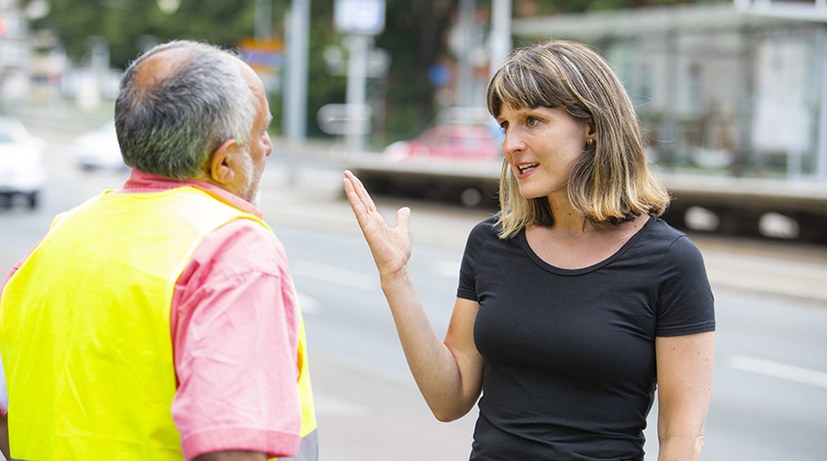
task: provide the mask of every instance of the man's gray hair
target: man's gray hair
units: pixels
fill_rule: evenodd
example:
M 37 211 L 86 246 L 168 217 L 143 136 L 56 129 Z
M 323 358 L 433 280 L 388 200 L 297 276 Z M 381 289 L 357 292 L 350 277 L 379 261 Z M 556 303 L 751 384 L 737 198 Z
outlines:
M 211 45 L 192 41 L 172 41 L 152 48 L 133 62 L 124 73 L 115 106 L 115 125 L 122 154 L 126 164 L 139 170 L 170 178 L 189 179 L 197 176 L 208 160 L 211 153 L 224 141 L 234 137 L 242 146 L 249 142 L 256 113 L 256 103 L 252 92 L 242 74 L 237 56 L 231 52 Z M 148 57 L 177 47 L 189 50 L 167 75 L 160 76 L 149 84 L 139 81 L 137 70 Z

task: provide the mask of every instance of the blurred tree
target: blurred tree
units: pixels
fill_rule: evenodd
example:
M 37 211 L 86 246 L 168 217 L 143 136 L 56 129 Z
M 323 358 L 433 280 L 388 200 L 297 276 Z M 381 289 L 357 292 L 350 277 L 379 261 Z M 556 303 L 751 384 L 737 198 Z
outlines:
M 33 29 L 49 29 L 56 34 L 70 59 L 77 64 L 87 62 L 93 44 L 103 41 L 108 45 L 110 65 L 115 68 L 125 68 L 146 46 L 174 39 L 202 40 L 228 48 L 236 48 L 242 39 L 254 35 L 255 7 L 256 0 L 239 0 L 232 2 L 224 0 L 50 0 L 48 14 L 32 22 Z M 319 107 L 327 103 L 344 100 L 345 80 L 341 77 L 328 77 L 323 58 L 323 48 L 340 39 L 332 29 L 332 1 L 311 1 L 311 17 L 308 96 L 308 128 L 312 135 L 320 134 L 315 126 L 315 115 Z M 283 21 L 290 1 L 272 1 L 273 38 L 284 38 Z M 277 92 L 270 97 L 274 116 L 273 131 L 281 129 L 281 95 Z M 35 0 L 21 0 L 23 7 Z
M 81 62 L 89 52 L 90 45 L 89 36 L 101 37 L 109 45 L 110 63 L 113 67 L 122 68 L 142 51 L 143 47 L 151 40 L 164 41 L 175 38 L 204 40 L 227 47 L 236 46 L 241 38 L 253 34 L 254 0 L 241 0 L 233 2 L 222 0 L 180 0 L 175 9 L 165 13 L 158 5 L 169 5 L 171 2 L 138 0 L 48 0 L 49 10 L 48 15 L 34 21 L 32 25 L 35 29 L 49 28 L 56 33 L 68 55 L 74 62 Z M 23 0 L 27 4 L 33 0 Z
M 435 95 L 437 90 L 429 83 L 428 74 L 433 66 L 441 61 L 454 59 L 447 47 L 447 35 L 456 18 L 459 7 L 459 0 L 434 0 L 428 1 L 386 0 L 386 24 L 384 30 L 376 39 L 377 46 L 388 51 L 393 59 L 387 83 L 387 106 L 386 129 L 391 140 L 409 137 L 421 132 L 427 124 L 431 123 L 435 115 Z M 513 0 L 514 8 L 520 2 L 532 3 L 530 10 L 537 15 L 584 12 L 589 11 L 663 5 L 682 3 L 709 3 L 729 1 L 725 0 Z M 490 0 L 475 0 L 478 7 L 490 6 Z
M 421 131 L 434 118 L 434 100 L 435 88 L 428 83 L 428 70 L 447 53 L 447 34 L 458 8 L 458 0 L 433 0 L 428 2 L 403 0 L 386 0 L 386 22 L 384 30 L 376 39 L 376 45 L 388 51 L 392 59 L 387 84 L 387 110 L 386 129 L 391 137 L 409 137 Z

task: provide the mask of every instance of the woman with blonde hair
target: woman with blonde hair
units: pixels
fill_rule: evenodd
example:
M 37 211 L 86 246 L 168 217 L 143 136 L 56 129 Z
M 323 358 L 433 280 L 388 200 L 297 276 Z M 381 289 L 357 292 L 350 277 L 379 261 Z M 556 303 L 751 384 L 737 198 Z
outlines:
M 470 455 L 471 460 L 643 460 L 645 424 L 657 391 L 659 460 L 698 460 L 702 449 L 704 423 L 710 399 L 714 350 L 714 303 L 700 252 L 688 238 L 659 218 L 669 204 L 669 195 L 648 169 L 636 113 L 620 81 L 599 55 L 582 44 L 556 40 L 515 50 L 490 80 L 487 92 L 488 109 L 502 127 L 504 160 L 500 184 L 500 214 L 478 224 L 470 233 L 463 258 L 453 314 L 444 341 L 435 336 L 406 271 L 411 249 L 407 231 L 410 209 L 400 208 L 394 228 L 387 225 L 359 180 L 347 171 L 343 180 L 347 196 L 371 250 L 412 373 L 433 414 L 442 422 L 461 418 L 478 402 L 479 414 Z

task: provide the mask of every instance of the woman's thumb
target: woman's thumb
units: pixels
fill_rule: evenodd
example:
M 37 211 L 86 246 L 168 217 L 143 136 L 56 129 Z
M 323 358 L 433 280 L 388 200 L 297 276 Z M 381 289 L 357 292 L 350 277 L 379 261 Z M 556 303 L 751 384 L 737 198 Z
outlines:
M 407 207 L 403 207 L 398 210 L 396 216 L 396 227 L 407 232 L 408 224 L 410 218 L 411 210 Z

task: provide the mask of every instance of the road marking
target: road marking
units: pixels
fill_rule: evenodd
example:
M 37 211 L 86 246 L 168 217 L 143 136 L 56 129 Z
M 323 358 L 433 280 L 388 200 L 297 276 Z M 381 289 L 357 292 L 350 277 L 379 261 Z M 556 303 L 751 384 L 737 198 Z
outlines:
M 728 366 L 734 369 L 778 378 L 786 380 L 820 387 L 827 388 L 827 373 L 806 368 L 773 361 L 766 360 L 743 355 L 733 355 L 728 358 Z
M 314 314 L 319 312 L 320 308 L 320 302 L 316 299 L 312 297 L 306 295 L 298 291 L 297 295 L 298 301 L 302 312 L 308 314 Z
M 327 282 L 335 283 L 359 289 L 368 290 L 373 290 L 377 288 L 378 284 L 376 276 L 362 273 L 334 266 L 304 260 L 292 261 L 292 273 L 296 276 Z

